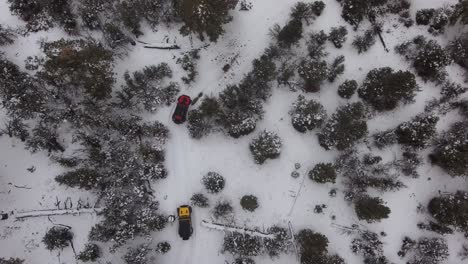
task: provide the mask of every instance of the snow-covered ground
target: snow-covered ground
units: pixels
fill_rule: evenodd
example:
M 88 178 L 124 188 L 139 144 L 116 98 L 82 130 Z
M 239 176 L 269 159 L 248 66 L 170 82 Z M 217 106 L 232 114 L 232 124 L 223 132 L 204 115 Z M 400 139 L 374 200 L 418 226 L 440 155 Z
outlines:
M 345 201 L 341 192 L 334 198 L 327 195 L 331 188 L 343 189 L 339 184 L 317 184 L 308 179 L 307 173 L 317 162 L 333 162 L 338 152 L 325 150 L 319 146 L 315 132 L 302 134 L 293 129 L 288 112 L 299 93 L 274 87 L 272 96 L 265 106 L 265 118 L 259 123 L 255 132 L 237 140 L 218 133 L 201 140 L 190 139 L 186 126 L 174 124 L 170 118 L 173 107 L 162 108 L 153 116 L 147 116 L 147 120 L 158 120 L 168 127 L 171 135 L 166 148 L 166 165 L 170 176 L 153 184 L 162 212 L 174 215 L 177 206 L 188 203 L 194 193 L 203 191 L 201 177 L 209 171 L 217 171 L 226 178 L 226 187 L 221 193 L 208 195 L 211 205 L 222 199 L 230 200 L 234 206 L 236 225 L 264 229 L 276 224 L 286 226 L 290 220 L 295 230 L 309 228 L 327 236 L 330 242 L 329 251 L 340 255 L 349 263 L 361 263 L 362 259 L 350 251 L 352 237 L 344 234 L 335 225 L 349 225 L 359 222 L 351 205 Z M 251 62 L 270 44 L 269 30 L 274 23 L 284 24 L 288 18 L 290 8 L 296 0 L 254 0 L 252 10 L 245 12 L 233 10 L 234 20 L 225 26 L 226 33 L 220 40 L 201 50 L 196 82 L 182 88 L 182 93 L 194 96 L 200 92 L 209 95 L 216 95 L 228 84 L 237 83 L 251 68 Z M 96 199 L 93 193 L 59 186 L 53 178 L 64 170 L 50 161 L 46 153 L 30 154 L 19 140 L 4 136 L 0 138 L 0 212 L 54 209 L 57 199 L 63 202 L 69 197 L 75 204 L 80 199 L 93 205 Z M 415 179 L 401 177 L 407 187 L 397 192 L 384 193 L 381 197 L 391 209 L 390 217 L 378 223 L 366 225 L 374 232 L 386 231 L 387 236 L 383 238 L 385 252 L 391 262 L 403 263 L 397 255 L 403 237 L 407 235 L 414 237 L 432 234 L 416 228 L 416 224 L 427 217 L 415 211 L 418 204 L 425 204 L 438 192 L 453 192 L 468 185 L 463 178 L 450 178 L 440 168 L 430 166 L 426 159 L 418 171 L 422 177 Z M 52 222 L 71 226 L 75 235 L 74 247 L 78 253 L 83 247 L 90 229 L 100 219 L 92 213 L 76 216 L 56 216 L 15 221 L 11 219 L 0 222 L 0 257 L 20 257 L 26 259 L 26 263 L 75 263 L 73 251 L 69 248 L 59 253 L 48 251 L 40 240 Z M 204 263 L 223 263 L 232 256 L 219 254 L 224 234 L 201 226 L 201 220 L 210 220 L 210 209 L 194 208 L 194 235 L 186 242 L 177 237 L 177 224 L 170 224 L 161 232 L 154 233 L 153 242 L 168 241 L 172 247 L 168 254 L 156 256 L 155 263 L 193 264 Z M 410 64 L 392 51 L 386 53 L 379 41 L 366 53 L 358 55 L 350 43 L 356 33 L 348 26 L 350 33 L 344 47 L 338 51 L 327 42 L 327 49 L 332 56 L 342 54 L 346 57 L 346 72 L 333 84 L 325 83 L 319 93 L 304 95 L 321 101 L 328 113 L 347 103 L 336 95 L 337 85 L 346 79 L 363 80 L 368 71 L 376 67 L 390 66 L 396 69 L 408 69 Z M 185 74 L 175 62 L 181 53 L 205 45 L 199 41 L 181 36 L 175 27 L 152 32 L 148 29 L 140 39 L 149 42 L 161 41 L 167 34 L 177 41 L 182 50 L 162 50 L 146 49 L 139 44 L 132 48 L 127 56 L 117 62 L 115 70 L 120 77 L 125 71 L 139 70 L 147 65 L 167 62 L 175 72 L 174 81 Z M 370 133 L 391 128 L 423 111 L 425 105 L 430 99 L 439 97 L 439 91 L 433 84 L 417 79 L 422 88 L 417 95 L 415 103 L 375 117 L 369 121 Z M 276 132 L 283 139 L 283 149 L 279 159 L 267 161 L 263 166 L 255 164 L 248 148 L 249 143 L 263 128 Z M 65 36 L 61 30 L 53 29 L 17 39 L 14 45 L 1 48 L 8 58 L 23 67 L 25 57 L 40 54 L 38 41 L 43 38 L 55 40 Z M 328 0 L 323 14 L 307 30 L 323 30 L 327 33 L 331 27 L 346 24 L 341 20 L 339 2 Z M 396 29 L 391 21 L 385 24 L 384 38 L 390 48 L 417 34 L 428 35 L 426 28 L 415 26 L 408 29 L 400 25 Z M 447 235 L 451 256 L 445 263 L 462 263 L 457 254 L 465 240 L 461 234 Z M 23 23 L 9 13 L 7 0 L 0 0 L 0 23 L 15 27 Z M 243 211 L 238 201 L 245 194 L 255 194 L 261 206 L 253 213 Z M 456 0 L 412 0 L 412 14 L 418 9 L 456 3 Z M 267 257 L 255 257 L 257 263 L 299 263 L 292 253 L 273 260 Z M 438 131 L 444 130 L 459 117 L 451 114 L 439 124 Z M 395 146 L 380 154 L 389 162 L 401 150 Z M 453 80 L 462 80 L 460 69 L 451 65 L 448 70 Z M 237 54 L 237 60 L 226 75 L 222 70 L 222 66 Z M 99 263 L 123 263 L 119 257 L 107 255 Z M 296 162 L 301 164 L 300 177 L 295 179 L 290 176 Z M 313 213 L 317 204 L 327 204 L 323 214 Z M 436 37 L 443 45 L 448 42 L 448 35 Z M 32 166 L 36 167 L 33 173 L 26 169 Z

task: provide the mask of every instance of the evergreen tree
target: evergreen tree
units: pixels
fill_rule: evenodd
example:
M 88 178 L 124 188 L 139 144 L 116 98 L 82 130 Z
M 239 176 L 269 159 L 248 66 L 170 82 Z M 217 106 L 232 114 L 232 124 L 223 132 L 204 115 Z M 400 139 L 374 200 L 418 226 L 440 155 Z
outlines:
M 98 245 L 91 243 L 87 243 L 85 246 L 85 248 L 79 254 L 77 258 L 82 261 L 85 262 L 91 261 L 93 262 L 98 259 L 101 255 L 102 254 L 100 249 Z
M 303 95 L 299 95 L 296 101 L 294 102 L 293 107 L 290 112 L 292 124 L 294 128 L 298 131 L 303 133 L 308 130 L 312 130 L 316 128 L 320 128 L 324 122 L 326 118 L 326 112 L 321 104 L 313 100 L 307 101 Z
M 229 15 L 229 11 L 235 8 L 238 1 L 236 0 L 180 0 L 178 3 L 178 11 L 182 19 L 185 24 L 180 30 L 183 35 L 187 35 L 194 32 L 203 42 L 206 33 L 210 41 L 217 41 L 220 36 L 224 33 L 223 25 L 231 21 L 233 17 Z
M 355 200 L 355 210 L 357 215 L 360 220 L 365 220 L 370 223 L 373 222 L 378 221 L 382 219 L 387 218 L 390 213 L 390 209 L 384 205 L 382 200 L 380 198 L 363 195 L 359 197 Z
M 441 137 L 438 141 L 434 150 L 429 156 L 432 164 L 440 166 L 443 169 L 449 174 L 453 176 L 462 175 L 468 175 L 468 123 L 458 122 L 453 124 L 447 132 L 443 133 Z
M 98 43 L 91 40 L 68 40 L 62 39 L 54 42 L 44 43 L 42 47 L 47 57 L 43 69 L 39 72 L 39 76 L 57 89 L 57 95 L 72 100 L 79 95 L 87 95 L 96 100 L 102 100 L 110 96 L 114 82 L 113 71 L 113 57 L 112 53 L 104 48 Z
M 397 137 L 398 143 L 416 148 L 422 148 L 427 146 L 430 139 L 435 135 L 436 131 L 435 127 L 439 119 L 437 116 L 431 115 L 427 115 L 425 116 L 417 116 L 412 120 L 408 122 L 401 124 L 396 128 L 395 133 Z
M 254 161 L 258 164 L 262 164 L 268 159 L 274 159 L 278 158 L 281 152 L 282 142 L 278 135 L 269 131 L 265 130 L 260 133 L 257 137 L 253 139 L 249 146 L 251 152 L 254 158 Z
M 318 135 L 320 145 L 328 150 L 335 147 L 339 150 L 343 150 L 349 148 L 357 141 L 363 138 L 368 133 L 367 128 L 367 124 L 365 120 L 366 115 L 364 106 L 360 103 L 353 103 L 339 108 L 331 117 L 322 130 Z
M 298 68 L 298 73 L 300 77 L 304 80 L 304 90 L 308 92 L 318 92 L 323 81 L 327 79 L 329 75 L 329 70 L 325 61 L 309 60 L 303 60 L 300 64 Z
M 165 80 L 172 77 L 172 71 L 166 63 L 162 63 L 158 65 L 145 66 L 144 70 L 133 72 L 131 76 L 129 72 L 124 73 L 125 84 L 122 89 L 123 90 L 117 93 L 119 107 L 132 109 L 133 108 L 140 109 L 142 106 L 144 110 L 152 112 L 156 111 L 160 105 L 168 105 L 174 101 L 180 89 L 177 84 L 172 82 L 166 83 Z
M 329 34 L 329 40 L 333 43 L 336 48 L 340 48 L 342 47 L 344 42 L 346 42 L 348 33 L 346 27 L 342 26 L 338 27 L 333 27 L 332 26 L 331 31 Z
M 15 38 L 15 36 L 11 29 L 5 28 L 0 23 L 0 46 L 8 45 L 13 43 Z
M 43 238 L 42 241 L 46 246 L 47 249 L 50 250 L 58 249 L 62 249 L 69 246 L 74 235 L 73 234 L 68 228 L 67 228 L 55 226 L 53 228 L 49 229 Z
M 354 94 L 358 87 L 358 83 L 354 80 L 347 80 L 341 84 L 340 85 L 338 88 L 338 95 L 343 98 L 348 99 L 350 99 Z
M 428 205 L 428 211 L 440 224 L 445 226 L 452 225 L 459 229 L 463 231 L 468 231 L 468 193 L 461 191 L 455 192 L 457 193 L 432 198 Z
M 372 69 L 367 75 L 362 87 L 358 91 L 359 96 L 365 101 L 374 107 L 377 111 L 386 111 L 395 109 L 399 102 L 407 103 L 412 101 L 418 88 L 414 75 L 408 71 L 404 72 L 402 71 L 394 72 L 394 70 L 388 67 Z
M 335 183 L 336 177 L 337 176 L 333 164 L 329 163 L 318 163 L 308 174 L 310 179 L 315 181 L 316 182 L 320 183 L 324 183 L 328 182 Z

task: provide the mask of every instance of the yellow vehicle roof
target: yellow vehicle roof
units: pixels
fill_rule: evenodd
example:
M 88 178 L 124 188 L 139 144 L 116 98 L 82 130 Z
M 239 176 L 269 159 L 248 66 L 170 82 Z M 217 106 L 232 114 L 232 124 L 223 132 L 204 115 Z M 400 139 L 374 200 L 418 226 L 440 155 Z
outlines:
M 179 210 L 178 211 L 179 217 L 186 217 L 190 216 L 190 212 L 189 207 L 179 207 Z

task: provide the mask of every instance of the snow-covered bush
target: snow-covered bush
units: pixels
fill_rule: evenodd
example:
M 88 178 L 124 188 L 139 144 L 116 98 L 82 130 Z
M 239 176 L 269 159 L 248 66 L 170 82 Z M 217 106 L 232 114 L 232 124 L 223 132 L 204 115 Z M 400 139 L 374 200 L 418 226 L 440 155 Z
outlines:
M 164 242 L 159 242 L 156 246 L 155 251 L 162 254 L 165 254 L 170 251 L 171 247 L 170 243 L 166 241 L 162 241 Z
M 429 25 L 431 21 L 434 16 L 436 10 L 433 8 L 429 8 L 431 9 L 421 9 L 416 12 L 416 21 L 417 25 Z
M 396 133 L 398 143 L 415 148 L 423 148 L 427 146 L 429 142 L 436 133 L 436 125 L 439 119 L 436 115 L 423 115 L 421 116 L 417 116 L 413 119 L 411 121 L 400 124 L 395 130 L 395 135 Z
M 351 246 L 351 250 L 355 253 L 360 255 L 364 257 L 364 264 L 389 264 L 389 262 L 385 256 L 383 250 L 383 243 L 379 239 L 377 234 L 369 231 L 365 231 L 358 233 L 361 235 L 353 240 Z
M 55 227 L 50 228 L 45 235 L 42 240 L 48 250 L 61 249 L 62 249 L 69 246 L 74 236 L 70 229 L 63 227 L 57 226 L 53 226 Z
M 211 131 L 212 124 L 211 124 L 205 119 L 205 115 L 199 109 L 195 109 L 188 112 L 188 120 L 187 127 L 189 131 L 190 136 L 195 139 L 200 139 L 205 136 L 209 134 Z
M 12 44 L 14 42 L 15 36 L 12 30 L 9 29 L 4 27 L 0 23 L 0 46 Z
M 326 117 L 326 113 L 322 105 L 318 102 L 314 100 L 306 100 L 303 95 L 299 95 L 297 99 L 294 103 L 292 108 L 290 112 L 293 127 L 298 131 L 303 133 L 308 130 L 312 130 L 316 128 L 320 128 L 325 121 Z
M 439 166 L 452 176 L 468 175 L 468 124 L 463 122 L 454 123 L 449 130 L 442 134 L 441 138 L 439 138 L 434 151 L 429 156 L 432 164 Z
M 193 82 L 198 74 L 198 73 L 196 69 L 196 60 L 200 59 L 199 50 L 197 49 L 192 50 L 192 51 L 185 53 L 183 57 L 177 59 L 176 63 L 180 64 L 183 70 L 187 72 L 187 76 L 182 77 L 182 81 L 187 84 Z
M 28 30 L 34 32 L 52 27 L 54 23 L 62 26 L 67 33 L 75 33 L 77 26 L 76 18 L 72 11 L 72 5 L 71 1 L 67 0 L 44 1 L 14 0 L 7 0 L 10 4 L 10 11 L 14 14 L 18 16 L 27 23 Z M 45 27 L 40 25 L 48 25 Z
M 345 62 L 345 58 L 343 55 L 339 55 L 341 56 L 336 57 L 332 63 L 329 68 L 328 79 L 328 81 L 332 82 L 336 81 L 335 80 L 338 76 L 343 74 L 345 69 L 344 60 Z
M 234 210 L 230 202 L 228 201 L 219 201 L 215 206 L 212 212 L 213 216 L 217 219 L 221 218 L 225 219 L 229 219 L 233 214 L 233 210 Z
M 228 252 L 235 256 L 245 257 L 249 257 L 258 256 L 262 251 L 262 246 L 261 239 L 258 237 L 240 233 L 234 232 L 229 232 L 225 234 L 223 245 L 222 252 Z
M 287 229 L 279 226 L 274 226 L 270 228 L 269 227 L 268 231 L 270 234 L 274 234 L 274 239 L 272 239 L 268 238 L 264 239 L 264 246 L 267 253 L 271 258 L 279 256 L 280 253 L 284 252 L 288 252 L 289 246 L 289 233 Z
M 400 249 L 397 254 L 399 255 L 397 256 L 403 257 L 401 258 L 405 257 L 408 252 L 413 249 L 417 242 L 412 239 L 409 237 L 405 236 L 403 240 L 402 241 L 402 245 L 400 248 Z
M 143 187 L 134 186 L 135 183 L 115 182 L 115 184 L 126 184 L 134 187 L 129 190 L 123 189 L 113 189 L 107 190 L 104 194 L 105 207 L 102 213 L 104 220 L 96 225 L 92 228 L 89 237 L 93 240 L 105 242 L 111 241 L 114 243 L 113 247 L 117 247 L 122 245 L 128 240 L 138 236 L 147 234 L 152 231 L 162 230 L 165 226 L 167 222 L 167 217 L 158 213 L 159 202 L 153 200 L 151 196 L 143 191 Z
M 326 183 L 328 182 L 335 183 L 336 177 L 336 172 L 334 167 L 333 164 L 329 163 L 317 163 L 313 169 L 309 171 L 309 178 L 314 181 L 320 183 Z
M 120 107 L 128 109 L 136 108 L 137 110 L 141 105 L 146 111 L 155 112 L 160 105 L 168 105 L 174 101 L 180 90 L 177 84 L 172 82 L 166 83 L 165 80 L 172 77 L 172 71 L 166 63 L 162 63 L 158 65 L 145 66 L 144 70 L 133 72 L 131 76 L 129 72 L 124 73 L 124 78 L 126 83 L 123 87 L 117 94 L 119 101 L 118 103 Z
M 345 262 L 343 258 L 342 258 L 338 255 L 317 255 L 311 254 L 313 255 L 309 255 L 305 254 L 307 255 L 301 255 L 301 264 L 345 264 Z
M 93 243 L 87 243 L 85 246 L 85 248 L 79 254 L 77 258 L 78 259 L 81 261 L 86 262 L 90 261 L 93 262 L 98 259 L 101 255 L 102 254 L 100 249 L 99 246 Z
M 21 119 L 29 119 L 44 111 L 45 95 L 40 87 L 40 83 L 36 79 L 21 71 L 17 65 L 6 59 L 0 54 L 0 74 L 0 98 L 2 103 L 2 107 L 6 110 L 9 115 Z
M 258 164 L 262 164 L 268 159 L 277 159 L 280 155 L 282 146 L 282 142 L 279 136 L 273 132 L 268 131 L 264 129 L 257 137 L 253 139 L 249 146 L 249 148 L 254 158 L 254 161 Z
M 225 185 L 225 180 L 223 176 L 216 172 L 208 172 L 207 174 L 203 176 L 202 181 L 202 182 L 209 193 L 218 193 L 222 191 L 224 189 Z
M 431 80 L 435 80 L 440 73 L 445 67 L 451 63 L 451 59 L 447 53 L 436 41 L 431 40 L 424 45 L 423 45 L 418 53 L 414 59 L 413 65 L 415 68 L 419 76 L 420 76 L 424 79 Z
M 448 258 L 449 254 L 447 242 L 444 238 L 439 238 L 435 237 L 433 238 L 423 237 L 418 240 L 417 244 L 410 244 L 407 246 L 413 246 L 407 251 L 412 251 L 413 255 L 408 263 L 411 264 L 418 264 L 422 263 L 427 264 L 437 264 L 441 263 Z
M 465 0 L 466 1 L 461 1 L 453 7 L 455 8 L 453 16 L 451 19 L 452 20 L 451 22 L 453 23 L 459 20 L 460 22 L 464 24 L 468 24 L 468 2 Z
M 41 150 L 46 150 L 50 153 L 51 152 L 58 152 L 56 151 L 64 152 L 65 148 L 59 142 L 59 136 L 57 132 L 55 127 L 49 126 L 43 122 L 41 122 L 33 129 L 32 134 L 26 141 L 26 148 L 33 153 L 37 152 Z
M 357 215 L 360 220 L 365 220 L 369 223 L 375 222 L 388 217 L 391 211 L 388 207 L 384 205 L 381 199 L 377 197 L 372 197 L 365 195 L 361 195 L 354 200 L 355 206 L 355 211 Z
M 247 135 L 251 133 L 255 130 L 256 126 L 256 120 L 253 115 L 245 112 L 236 111 L 228 112 L 225 121 L 227 132 L 231 137 L 236 138 Z M 254 105 L 255 104 L 261 106 L 259 101 L 255 101 Z
M 306 264 L 310 264 L 315 263 L 310 261 L 310 260 L 324 255 L 328 252 L 327 248 L 329 242 L 327 237 L 322 234 L 313 231 L 309 229 L 304 229 L 300 230 L 296 236 L 297 242 L 299 246 L 299 251 L 301 259 L 301 263 Z
M 100 0 L 82 0 L 80 5 L 78 9 L 78 14 L 81 19 L 83 23 L 83 26 L 93 30 L 101 28 L 100 14 L 106 10 L 112 10 L 112 1 Z
M 373 188 L 383 192 L 398 190 L 406 186 L 402 182 L 398 180 L 398 174 L 394 173 L 393 169 L 394 163 L 381 163 L 381 158 L 377 156 L 369 157 L 371 156 L 366 155 L 361 159 L 356 151 L 357 150 L 350 149 L 339 156 L 335 164 L 335 168 L 339 174 L 343 176 L 344 183 L 347 189 L 346 192 L 347 200 L 351 200 L 355 197 L 366 192 L 368 188 Z
M 340 48 L 342 47 L 344 42 L 346 42 L 347 38 L 348 32 L 345 26 L 342 26 L 338 27 L 332 27 L 330 32 L 329 35 L 328 39 L 333 43 L 336 48 Z
M 31 57 L 33 56 L 28 56 L 25 60 L 25 69 L 27 70 L 34 71 L 39 69 L 39 67 L 43 65 L 45 60 L 44 59 L 43 57 L 37 56 Z
M 432 221 L 428 221 L 428 223 L 420 222 L 417 225 L 418 228 L 422 230 L 426 230 L 438 233 L 439 234 L 444 235 L 448 234 L 452 234 L 454 233 L 453 229 L 450 228 L 445 225 L 440 224 Z
M 353 80 L 347 80 L 338 86 L 338 95 L 343 98 L 348 99 L 350 99 L 354 94 L 358 87 L 358 85 L 357 81 Z
M 376 39 L 375 32 L 373 29 L 366 30 L 363 35 L 357 35 L 354 39 L 352 43 L 352 44 L 357 50 L 359 54 L 368 51 L 376 42 L 375 37 Z
M 8 120 L 5 124 L 5 128 L 1 129 L 0 128 L 0 133 L 4 134 L 2 133 L 8 134 L 9 137 L 14 137 L 19 138 L 23 143 L 29 136 L 28 127 L 19 117 L 15 116 L 14 116 Z
M 468 231 L 468 215 L 465 213 L 468 209 L 468 193 L 461 191 L 459 191 L 454 194 L 445 195 L 437 197 L 431 199 L 428 205 L 428 210 L 431 215 L 442 225 L 450 225 L 454 226 L 459 229 L 464 231 Z
M 442 99 L 441 97 L 441 102 L 444 102 L 457 99 L 460 95 L 468 91 L 468 88 L 454 82 L 446 81 L 443 85 L 441 91 Z
M 222 111 L 221 106 L 217 98 L 211 97 L 205 97 L 201 102 L 200 107 L 197 109 L 189 111 L 188 116 L 188 127 L 190 135 L 195 139 L 199 139 L 207 135 L 212 131 L 214 126 L 221 124 L 224 114 Z
M 303 27 L 301 19 L 291 19 L 285 26 L 281 28 L 277 25 L 272 29 L 272 35 L 276 36 L 279 46 L 285 48 L 289 48 L 293 45 L 297 44 L 302 37 L 303 31 Z
M 328 150 L 332 148 L 336 148 L 339 150 L 343 150 L 348 148 L 355 144 L 355 142 L 363 138 L 368 133 L 366 120 L 365 122 L 366 112 L 362 103 L 353 103 L 338 108 L 338 109 L 331 117 L 322 130 L 318 135 L 319 142 L 321 146 Z
M 400 102 L 407 103 L 412 102 L 413 99 L 418 88 L 414 74 L 408 71 L 405 72 L 401 71 L 395 72 L 391 67 L 384 67 L 382 68 L 377 68 L 370 71 L 367 75 L 362 86 L 358 90 L 359 97 L 379 111 L 386 111 L 395 109 Z
M 245 195 L 241 198 L 240 203 L 243 209 L 251 212 L 255 211 L 259 206 L 257 197 L 253 195 Z
M 367 17 L 371 11 L 375 8 L 380 7 L 388 1 L 384 0 L 341 0 L 340 2 L 342 6 L 342 11 L 341 15 L 344 20 L 352 25 L 357 28 L 363 19 Z
M 2 257 L 0 259 L 0 264 L 23 264 L 25 260 L 18 258 L 11 258 L 7 259 Z
M 239 10 L 242 11 L 247 11 L 251 10 L 253 6 L 252 2 L 245 0 L 241 0 Z
M 232 17 L 229 13 L 230 10 L 234 9 L 237 4 L 238 0 L 203 0 L 195 2 L 188 0 L 180 0 L 176 7 L 184 23 L 180 31 L 182 35 L 188 35 L 194 32 L 203 41 L 205 38 L 205 33 L 209 40 L 216 42 L 220 36 L 224 33 L 223 25 L 231 21 Z
M 466 69 L 468 69 L 468 33 L 464 33 L 450 42 L 447 48 L 448 53 L 450 54 L 455 63 Z
M 328 38 L 327 34 L 322 30 L 318 32 L 319 33 L 315 32 L 311 33 L 310 36 L 307 41 L 307 47 L 310 58 L 315 61 L 321 61 L 322 58 L 328 55 L 328 54 L 325 50 L 325 44 Z
M 125 254 L 123 258 L 124 258 L 126 264 L 145 264 L 149 263 L 150 259 L 148 255 L 151 251 L 150 247 L 146 244 L 141 244 L 134 248 L 128 248 L 128 250 L 126 254 Z
M 253 259 L 249 258 L 245 258 L 241 257 L 242 258 L 237 258 L 235 259 L 233 264 L 255 264 L 255 261 Z
M 194 206 L 199 206 L 197 207 L 205 208 L 209 206 L 209 202 L 208 198 L 203 194 L 201 193 L 197 193 L 193 195 L 190 200 L 191 200 L 191 204 Z
M 137 37 L 138 37 L 144 34 L 141 31 L 141 20 L 142 18 L 140 13 L 139 15 L 138 5 L 138 1 L 121 1 L 116 6 L 116 12 L 118 15 L 119 20 L 125 27 L 128 30 Z
M 111 23 L 106 23 L 103 28 L 103 33 L 104 39 L 106 43 L 111 49 L 115 49 L 122 48 L 126 47 L 128 44 L 133 43 L 133 40 L 124 33 L 117 24 Z
M 382 149 L 390 145 L 398 143 L 397 142 L 397 137 L 395 133 L 394 129 L 391 129 L 389 130 L 378 132 L 372 136 L 374 140 L 374 143 L 377 148 Z
M 315 1 L 312 3 L 311 4 L 311 9 L 313 13 L 317 16 L 320 16 L 325 8 L 326 6 L 324 2 L 319 0 L 320 1 Z
M 174 4 L 168 1 L 162 0 L 141 0 L 131 1 L 125 0 L 127 1 L 120 1 L 115 5 L 115 9 L 107 7 L 99 8 L 105 11 L 109 10 L 117 14 L 110 14 L 120 23 L 133 34 L 138 37 L 143 34 L 141 31 L 141 24 L 144 20 L 155 30 L 160 22 L 181 21 L 176 14 L 177 11 Z M 94 15 L 102 11 L 98 10 L 91 14 Z M 108 4 L 113 4 L 111 0 Z
M 253 70 L 247 74 L 241 82 L 237 85 L 231 85 L 221 92 L 219 98 L 223 115 L 220 119 L 223 127 L 228 134 L 235 138 L 248 134 L 254 131 L 258 120 L 262 118 L 263 112 L 263 102 L 271 96 L 271 87 L 270 82 L 276 79 L 277 75 L 274 59 L 279 56 L 279 50 L 275 47 L 271 47 L 266 49 L 260 58 L 253 60 Z
M 348 198 L 351 199 L 356 195 L 364 192 L 369 188 L 373 188 L 383 192 L 386 191 L 393 191 L 401 189 L 406 186 L 402 182 L 398 180 L 397 175 L 391 173 L 390 171 L 391 164 L 382 164 L 378 163 L 373 165 L 367 164 L 353 158 L 346 161 L 343 161 L 345 154 L 340 157 L 340 164 L 343 175 L 345 178 L 345 184 L 348 190 L 346 195 L 352 195 Z M 349 168 L 343 168 L 343 164 L 348 164 Z
M 421 160 L 417 153 L 409 151 L 404 151 L 406 152 L 403 152 L 401 160 L 398 161 L 397 165 L 400 169 L 403 174 L 403 175 L 408 176 L 415 178 L 419 177 L 419 175 L 417 171 L 418 166 L 421 164 Z
M 97 171 L 87 168 L 81 168 L 76 170 L 67 172 L 59 175 L 54 178 L 60 184 L 64 184 L 71 187 L 77 187 L 89 190 L 93 188 L 96 188 L 99 181 L 100 176 Z
M 324 3 L 314 2 L 310 3 L 306 3 L 302 1 L 297 3 L 296 3 L 291 10 L 290 17 L 294 20 L 305 20 L 308 25 L 310 22 L 310 20 L 314 20 L 316 17 L 321 15 L 321 12 L 325 6 Z M 322 10 L 320 10 L 322 5 L 323 6 Z
M 46 59 L 43 69 L 37 74 L 49 84 L 55 86 L 57 93 L 61 96 L 76 97 L 78 91 L 84 95 L 87 95 L 94 99 L 103 100 L 110 96 L 114 82 L 113 71 L 113 56 L 112 52 L 106 49 L 100 44 L 91 40 L 68 40 L 63 39 L 53 42 L 43 43 L 42 48 L 46 55 Z
M 413 66 L 416 70 L 417 74 L 426 80 L 441 82 L 445 79 L 446 74 L 445 67 L 451 63 L 451 58 L 447 51 L 443 48 L 434 40 L 428 40 L 422 36 L 417 36 L 411 41 L 405 42 L 395 47 L 396 52 L 404 56 L 413 63 Z
M 297 71 L 299 75 L 304 81 L 304 90 L 308 92 L 318 92 L 323 81 L 327 79 L 329 75 L 329 70 L 326 61 L 321 60 L 303 60 L 300 64 Z
M 390 0 L 392 1 L 388 1 L 388 6 L 387 4 L 388 10 L 389 12 L 393 14 L 400 14 L 403 12 L 407 12 L 408 10 L 411 6 L 411 2 L 408 0 Z
M 416 23 L 419 25 L 424 25 L 429 26 L 428 31 L 433 34 L 436 35 L 443 33 L 445 31 L 445 27 L 449 24 L 453 11 L 451 8 L 447 8 L 443 7 L 444 8 L 433 9 L 435 8 L 423 9 L 416 11 Z

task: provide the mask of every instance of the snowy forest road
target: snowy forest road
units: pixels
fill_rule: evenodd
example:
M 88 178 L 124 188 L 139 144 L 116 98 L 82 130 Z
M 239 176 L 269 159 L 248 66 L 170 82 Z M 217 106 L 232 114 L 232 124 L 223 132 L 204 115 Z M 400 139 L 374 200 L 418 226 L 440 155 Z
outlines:
M 172 122 L 170 117 L 167 124 L 170 131 L 170 138 L 166 146 L 166 164 L 169 176 L 160 183 L 165 186 L 161 189 L 166 192 L 164 200 L 160 201 L 162 209 L 175 214 L 177 207 L 181 205 L 190 204 L 190 198 L 194 191 L 194 185 L 192 182 L 194 177 L 193 172 L 193 163 L 190 159 L 191 144 L 191 140 L 187 130 L 184 125 L 177 125 Z M 194 230 L 193 234 L 187 242 L 178 237 L 177 228 L 177 219 L 174 228 L 174 236 L 177 243 L 173 243 L 173 250 L 177 252 L 173 259 L 174 263 L 186 264 L 195 263 L 197 248 L 200 244 L 197 240 L 197 231 L 196 212 L 192 213 L 192 223 Z

